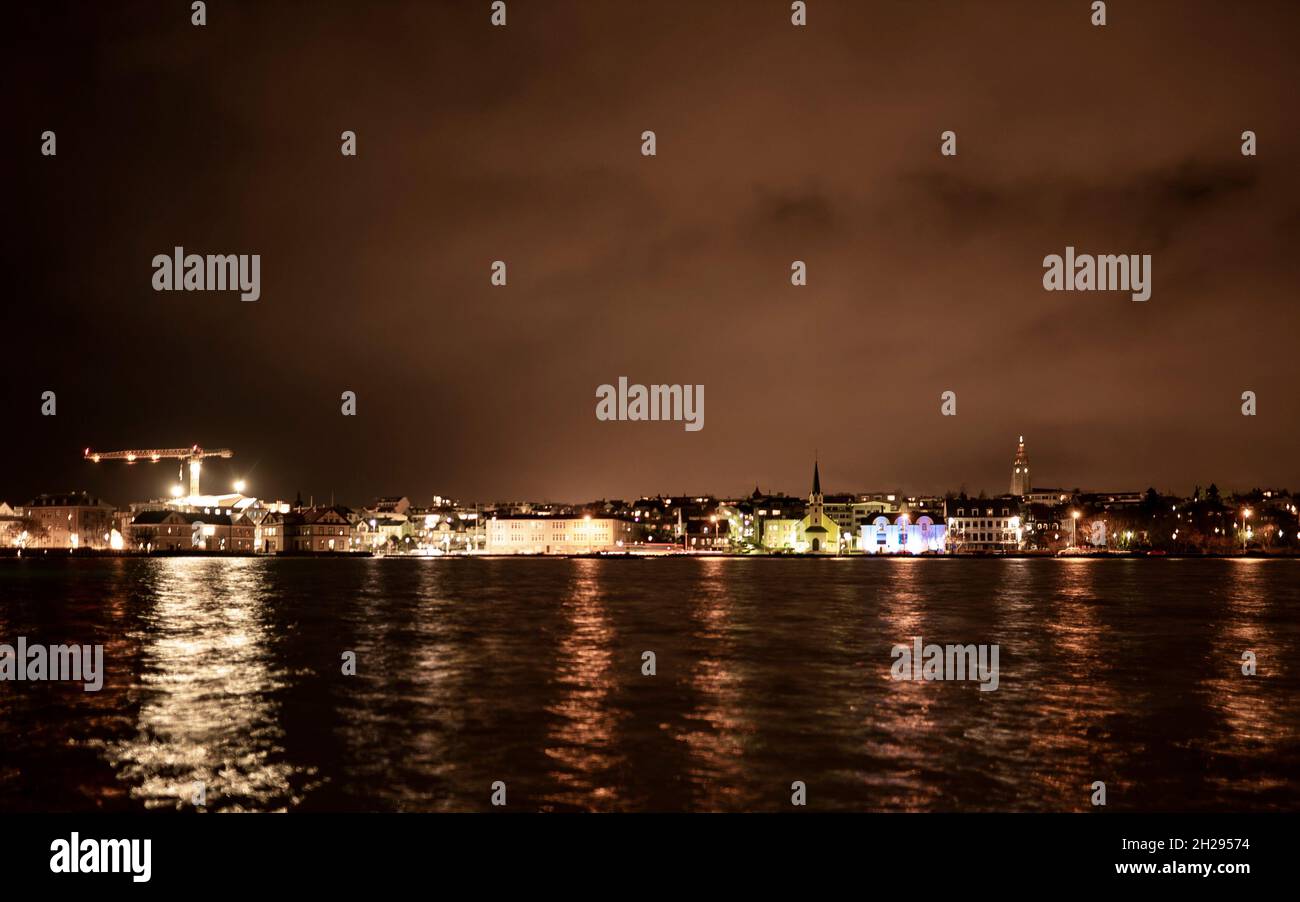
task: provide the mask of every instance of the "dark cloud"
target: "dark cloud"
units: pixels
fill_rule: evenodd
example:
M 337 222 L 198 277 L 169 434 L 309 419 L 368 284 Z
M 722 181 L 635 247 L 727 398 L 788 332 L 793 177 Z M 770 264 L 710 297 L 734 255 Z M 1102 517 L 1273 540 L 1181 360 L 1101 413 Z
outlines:
M 189 27 L 187 5 L 46 3 L 12 12 L 1 65 L 11 94 L 0 159 L 14 190 L 6 206 L 5 421 L 8 444 L 0 498 L 86 484 L 119 502 L 157 491 L 155 473 L 87 471 L 80 448 L 202 443 L 236 448 L 229 476 L 255 466 L 259 491 L 364 500 L 379 492 L 568 498 L 664 491 L 806 490 L 809 457 L 819 447 L 828 488 L 1002 489 L 1016 434 L 1024 432 L 1043 480 L 1094 487 L 1295 484 L 1296 363 L 1284 346 L 1295 331 L 1297 203 L 1295 4 L 1263 2 L 1241 17 L 1214 3 L 1112 4 L 1110 26 L 1092 29 L 1082 4 L 866 4 L 817 0 L 807 29 L 790 28 L 787 3 L 634 4 L 517 1 L 507 29 L 491 29 L 478 3 L 225 3 L 212 7 L 206 30 Z M 149 259 L 178 244 L 201 251 L 263 254 L 263 300 L 152 292 Z M 1093 252 L 1154 254 L 1153 300 L 1041 290 L 1042 258 L 1070 244 Z M 618 378 L 706 385 L 706 428 L 595 422 L 594 388 Z M 59 417 L 39 418 L 36 400 L 45 388 L 59 391 Z M 43 128 L 59 132 L 56 162 L 35 153 Z M 340 158 L 338 133 L 357 130 L 360 156 Z M 1260 417 L 1238 415 L 1243 389 L 1260 393 Z M 509 288 L 488 286 L 488 265 L 508 261 Z M 359 393 L 359 418 L 338 416 L 342 390 Z M 958 158 L 939 157 L 939 133 L 958 131 Z M 1261 155 L 1242 159 L 1238 135 L 1257 130 Z M 939 418 L 939 394 L 958 391 L 959 416 Z M 793 259 L 809 262 L 808 288 L 788 284 Z M 640 157 L 639 134 L 656 129 L 660 155 Z

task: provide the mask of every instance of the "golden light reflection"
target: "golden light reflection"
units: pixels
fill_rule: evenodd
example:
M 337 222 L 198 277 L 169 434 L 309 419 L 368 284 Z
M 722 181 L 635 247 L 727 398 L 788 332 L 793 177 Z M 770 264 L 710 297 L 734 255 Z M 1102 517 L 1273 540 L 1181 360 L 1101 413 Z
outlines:
M 1221 562 L 1230 569 L 1229 589 L 1222 600 L 1223 614 L 1214 623 L 1214 638 L 1202 666 L 1201 684 L 1207 704 L 1223 720 L 1204 736 L 1205 752 L 1226 759 L 1236 756 L 1262 757 L 1276 754 L 1282 745 L 1295 742 L 1294 732 L 1289 736 L 1278 724 L 1300 724 L 1300 694 L 1275 691 L 1288 655 L 1284 631 L 1275 630 L 1274 625 L 1295 611 L 1287 611 L 1277 596 L 1278 568 L 1294 568 L 1294 562 L 1239 558 Z M 1265 793 L 1286 788 L 1288 781 L 1280 778 L 1257 780 L 1242 786 L 1236 773 L 1207 773 L 1206 778 L 1219 786 L 1220 791 L 1248 794 Z M 1243 674 L 1244 652 L 1252 652 L 1255 658 L 1255 675 Z
M 545 709 L 553 717 L 543 750 L 554 766 L 548 775 L 559 787 L 544 796 L 547 805 L 578 809 L 617 809 L 621 789 L 610 775 L 620 762 L 615 733 L 619 718 L 608 701 L 617 681 L 613 670 L 612 631 L 601 588 L 601 560 L 575 558 L 568 590 L 562 603 L 566 631 L 560 636 L 556 657 L 557 672 L 555 678 L 561 689 L 560 697 Z
M 1092 780 L 1106 780 L 1114 807 L 1237 810 L 1287 807 L 1294 794 L 1288 767 L 1300 711 L 1294 686 L 1296 561 L 1139 559 L 783 561 L 770 559 L 461 561 L 157 558 L 103 560 L 55 584 L 43 570 L 15 570 L 0 590 L 0 635 L 105 642 L 106 686 L 101 694 L 28 687 L 0 694 L 0 736 L 11 756 L 0 759 L 0 799 L 13 808 L 41 760 L 70 784 L 60 806 L 187 808 L 197 780 L 204 783 L 209 811 L 293 809 L 486 810 L 492 780 L 509 781 L 511 810 L 788 810 L 790 780 L 808 780 L 811 807 L 847 810 L 1087 810 Z M 997 643 L 1001 649 L 998 691 L 981 694 L 975 682 L 892 681 L 890 648 L 917 635 L 929 643 Z M 359 674 L 339 677 L 339 648 L 358 652 Z M 12 727 L 38 717 L 62 730 L 24 735 Z M 642 648 L 660 652 L 658 676 L 640 675 Z M 1241 674 L 1243 651 L 1257 655 L 1259 674 Z M 324 610 L 319 598 L 347 599 Z
M 927 775 L 923 762 L 928 751 L 942 747 L 944 727 L 936 711 L 938 686 L 922 681 L 894 681 L 889 672 L 894 659 L 889 654 L 895 644 L 908 644 L 915 635 L 927 640 L 944 638 L 927 636 L 926 625 L 936 600 L 934 583 L 921 578 L 936 577 L 936 572 L 919 569 L 935 562 L 902 557 L 886 560 L 885 582 L 877 594 L 882 632 L 867 656 L 866 666 L 875 675 L 884 694 L 876 704 L 868 708 L 863 725 L 866 732 L 861 751 L 885 764 L 876 772 L 862 775 L 877 800 L 873 810 L 916 811 L 938 807 L 943 793 Z
M 293 767 L 284 761 L 278 712 L 269 697 L 280 685 L 270 668 L 262 570 L 268 563 L 257 559 L 196 559 L 168 558 L 152 562 L 158 569 L 140 655 L 139 706 L 135 737 L 111 746 L 105 752 L 134 797 L 149 807 L 183 808 L 192 804 L 196 783 L 203 783 L 208 810 L 285 810 L 298 803 L 289 786 Z
M 696 703 L 685 715 L 687 726 L 675 735 L 687 750 L 687 773 L 696 810 L 713 811 L 741 808 L 753 793 L 740 778 L 745 750 L 745 739 L 753 730 L 744 712 L 752 710 L 743 698 L 743 683 L 733 664 L 737 657 L 732 622 L 734 606 L 731 584 L 737 577 L 729 560 L 713 558 L 698 561 L 698 578 L 691 593 L 692 640 L 706 651 L 693 662 L 687 681 Z M 757 562 L 736 561 L 739 566 Z
M 335 722 L 315 757 L 330 762 L 337 785 L 328 787 L 320 807 L 332 807 L 340 801 L 369 810 L 422 811 L 463 810 L 481 805 L 484 782 L 476 773 L 480 756 L 464 749 L 464 736 L 493 704 L 483 697 L 493 691 L 490 684 L 474 687 L 475 666 L 510 658 L 493 645 L 483 648 L 464 636 L 461 609 L 470 601 L 458 593 L 441 561 L 369 558 L 343 565 L 345 577 L 356 581 L 341 584 L 315 562 L 292 561 L 281 566 L 299 566 L 333 598 L 347 598 L 347 605 L 328 614 L 329 641 L 321 649 L 319 640 L 306 650 L 308 657 L 320 662 L 318 671 Z M 339 648 L 355 653 L 356 674 L 339 677 Z M 343 763 L 349 779 L 341 779 L 335 758 Z
M 1102 588 L 1098 578 L 1118 576 L 1117 568 L 1143 562 L 1074 558 L 1056 558 L 1039 563 L 1043 580 L 1022 594 L 1021 616 L 1008 625 L 1008 643 L 1013 643 L 1016 670 L 1010 691 L 1033 696 L 1034 729 L 1025 731 L 1015 756 L 1033 776 L 1034 798 L 1025 801 L 1033 807 L 1057 810 L 1086 810 L 1091 806 L 1088 787 L 1098 778 L 1113 786 L 1117 776 L 1097 762 L 1097 738 L 1102 734 L 1107 717 L 1121 706 L 1117 688 L 1107 674 L 1115 648 L 1107 646 L 1108 632 L 1100 616 L 1105 604 L 1126 604 L 1125 579 Z

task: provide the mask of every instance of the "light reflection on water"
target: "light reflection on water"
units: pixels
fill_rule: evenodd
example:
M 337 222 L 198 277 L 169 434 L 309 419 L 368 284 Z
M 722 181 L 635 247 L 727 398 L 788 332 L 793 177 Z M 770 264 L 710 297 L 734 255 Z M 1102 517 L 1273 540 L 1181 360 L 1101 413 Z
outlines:
M 1106 781 L 1110 808 L 1197 810 L 1294 809 L 1300 801 L 1300 683 L 1294 662 L 1300 647 L 1300 562 L 1248 560 L 772 560 L 348 560 L 173 558 L 0 562 L 0 641 L 104 642 L 107 680 L 100 694 L 54 684 L 0 683 L 0 810 L 187 809 L 196 781 L 203 781 L 209 810 L 488 810 L 493 780 L 507 783 L 509 810 L 788 810 L 792 781 L 806 783 L 810 808 L 854 810 L 1087 810 L 1091 782 Z M 892 682 L 890 648 L 917 635 L 927 643 L 1000 644 L 999 691 L 980 693 L 975 683 Z M 1241 653 L 1257 655 L 1259 675 L 1241 676 Z M 655 652 L 657 675 L 642 675 L 642 652 Z M 356 653 L 356 676 L 340 672 L 345 651 Z
M 618 786 L 603 777 L 617 769 L 620 759 L 614 736 L 621 713 L 611 702 L 610 695 L 615 685 L 611 627 L 606 607 L 609 601 L 602 595 L 599 560 L 574 560 L 566 599 L 561 602 L 564 625 L 559 636 L 554 680 L 555 698 L 544 710 L 550 716 L 544 751 L 552 765 L 548 773 L 555 787 L 544 795 L 549 809 L 593 807 L 599 809 L 617 806 Z
M 153 584 L 153 604 L 137 634 L 141 644 L 136 735 L 108 745 L 104 753 L 120 780 L 132 786 L 131 795 L 149 806 L 181 807 L 191 800 L 197 783 L 203 783 L 208 806 L 233 809 L 282 810 L 298 803 L 287 780 L 294 766 L 280 759 L 282 733 L 273 696 L 290 674 L 277 674 L 270 654 L 268 626 L 263 620 L 267 601 L 259 574 L 266 562 L 249 558 L 228 560 L 167 558 L 157 561 L 159 572 Z
M 1296 650 L 1294 618 L 1297 610 L 1293 600 L 1280 598 L 1270 590 L 1272 573 L 1257 559 L 1234 561 L 1232 590 L 1223 594 L 1224 613 L 1211 626 L 1214 641 L 1204 656 L 1200 691 L 1215 716 L 1214 726 L 1199 743 L 1205 754 L 1236 762 L 1243 755 L 1271 758 L 1295 752 L 1296 738 L 1293 730 L 1278 729 L 1278 725 L 1300 723 L 1300 692 L 1281 690 L 1285 684 L 1279 679 L 1290 666 Z M 1220 794 L 1238 797 L 1238 768 L 1206 774 Z M 1288 783 L 1295 784 L 1296 772 L 1263 778 L 1263 786 L 1285 792 Z M 1248 678 L 1242 676 L 1244 651 L 1254 652 L 1258 675 Z M 1270 628 L 1266 624 L 1290 621 L 1283 629 Z
M 730 589 L 729 576 L 734 560 L 712 558 L 699 561 L 697 580 L 690 594 L 689 622 L 698 652 L 693 655 L 685 680 L 695 697 L 683 724 L 677 729 L 675 738 L 686 749 L 687 763 L 683 777 L 690 783 L 692 809 L 713 810 L 743 807 L 751 799 L 741 776 L 747 742 L 754 732 L 746 717 L 743 680 L 739 672 L 733 632 L 735 598 Z

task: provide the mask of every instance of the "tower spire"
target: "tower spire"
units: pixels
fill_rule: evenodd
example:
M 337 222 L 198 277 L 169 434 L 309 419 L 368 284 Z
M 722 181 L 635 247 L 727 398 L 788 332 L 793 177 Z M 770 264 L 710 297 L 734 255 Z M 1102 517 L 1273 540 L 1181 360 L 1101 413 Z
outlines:
M 1020 435 L 1017 449 L 1013 465 L 1013 471 L 1010 490 L 1011 495 L 1024 496 L 1030 494 L 1031 488 L 1029 473 L 1029 463 L 1023 435 Z
M 819 471 L 819 465 L 815 456 L 815 458 L 812 493 L 815 496 L 821 494 Z

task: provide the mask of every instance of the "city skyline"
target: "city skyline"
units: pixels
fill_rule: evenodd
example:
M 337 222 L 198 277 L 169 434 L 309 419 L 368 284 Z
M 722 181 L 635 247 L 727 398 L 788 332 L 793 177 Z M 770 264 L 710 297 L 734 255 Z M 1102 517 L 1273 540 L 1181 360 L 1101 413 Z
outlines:
M 807 494 L 801 489 L 755 482 L 748 488 L 726 493 L 706 488 L 697 491 L 664 489 L 621 494 L 560 496 L 543 494 L 510 496 L 497 493 L 474 497 L 441 490 L 420 494 L 392 485 L 374 487 L 355 498 L 341 496 L 331 488 L 320 494 L 309 488 L 260 488 L 251 484 L 259 462 L 247 465 L 224 454 L 203 463 L 203 495 L 218 495 L 237 492 L 269 501 L 295 501 L 300 495 L 304 504 L 361 506 L 387 496 L 405 496 L 417 501 L 426 498 L 454 499 L 462 504 L 524 502 L 580 505 L 600 500 L 705 496 L 718 499 L 742 499 L 757 491 L 764 495 L 785 495 L 796 499 Z M 0 501 L 16 506 L 41 495 L 84 491 L 124 507 L 131 504 L 178 497 L 177 488 L 190 498 L 194 475 L 184 462 L 142 459 L 120 464 L 93 462 L 83 456 L 84 475 L 73 483 L 47 486 L 25 494 L 13 491 L 13 479 L 0 486 Z M 1223 496 L 1244 495 L 1256 491 L 1289 490 L 1291 485 L 1256 482 L 1248 485 L 1229 485 L 1215 479 L 1201 480 L 1187 486 L 1165 486 L 1138 478 L 1122 484 L 1099 486 L 1068 479 L 1052 479 L 1050 467 L 1047 479 L 1039 479 L 1040 468 L 1035 467 L 1034 475 L 1025 483 L 1033 489 L 1058 489 L 1070 492 L 1143 492 L 1152 487 L 1162 494 L 1190 498 L 1195 491 L 1215 486 Z M 973 486 L 964 481 L 940 490 L 919 489 L 909 483 L 845 485 L 832 478 L 825 481 L 833 488 L 826 494 L 851 495 L 896 492 L 904 497 L 991 496 L 1029 493 L 1014 491 L 1016 475 L 1010 476 L 1011 487 Z M 1017 474 L 1028 444 L 1022 434 L 1004 473 Z M 825 460 L 815 453 L 812 461 L 825 469 Z M 128 501 L 117 498 L 114 494 L 133 493 Z M 163 475 L 179 466 L 175 479 Z M 82 455 L 92 455 L 94 451 L 87 447 Z

